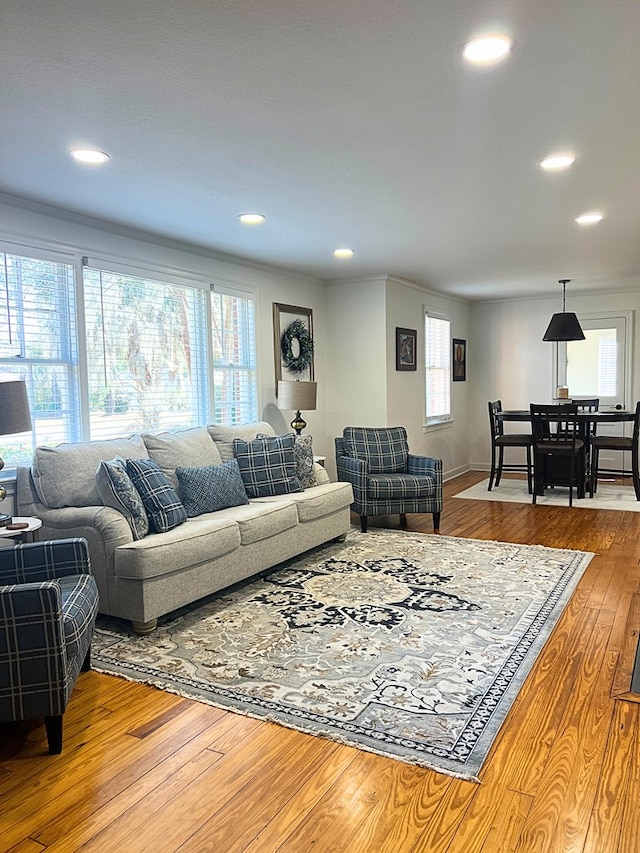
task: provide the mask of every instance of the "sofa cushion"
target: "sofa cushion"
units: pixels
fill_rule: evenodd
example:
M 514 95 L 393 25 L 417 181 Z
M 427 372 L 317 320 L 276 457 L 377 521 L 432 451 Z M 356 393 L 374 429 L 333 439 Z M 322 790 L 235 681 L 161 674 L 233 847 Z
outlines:
M 96 481 L 96 468 L 101 461 L 120 456 L 126 459 L 138 459 L 148 457 L 148 452 L 140 436 L 100 441 L 62 444 L 55 447 L 39 447 L 35 450 L 32 468 L 33 482 L 40 501 L 50 508 L 97 506 L 103 505 Z
M 308 435 L 291 434 L 294 436 L 294 453 L 296 465 L 296 475 L 303 489 L 311 488 L 317 485 L 317 480 L 314 468 L 312 441 L 312 436 Z M 267 438 L 271 436 L 259 433 L 256 438 Z
M 236 438 L 233 443 L 235 456 L 237 460 L 247 494 L 251 498 L 272 495 L 286 494 L 303 490 L 296 474 L 296 463 L 293 449 L 294 441 L 293 434 L 245 441 Z
M 233 440 L 236 438 L 246 441 L 250 441 L 256 438 L 259 432 L 271 436 L 276 435 L 273 427 L 267 422 L 256 422 L 254 423 L 229 426 L 216 424 L 211 424 L 207 426 L 207 430 L 215 443 L 223 462 L 234 458 Z
M 233 459 L 218 465 L 195 467 L 177 467 L 176 472 L 183 504 L 189 518 L 196 517 L 204 513 L 213 512 L 229 507 L 247 504 L 248 500 L 237 461 Z
M 365 461 L 368 466 L 368 473 L 398 473 L 407 471 L 408 455 L 408 443 L 405 427 L 374 428 L 358 427 L 345 427 L 343 431 L 344 450 L 347 456 Z
M 299 522 L 303 523 L 326 517 L 347 507 L 353 502 L 353 496 L 351 484 L 345 482 L 327 483 L 301 492 L 283 496 L 257 498 L 251 503 L 258 504 L 268 504 L 277 505 L 282 502 L 294 503 L 297 509 Z
M 233 551 L 240 546 L 240 533 L 239 528 L 232 518 L 224 518 L 217 513 L 204 515 L 197 518 L 187 520 L 185 524 L 160 535 L 149 536 L 142 540 L 132 542 L 117 548 L 115 552 L 115 573 L 117 578 L 147 579 L 180 572 L 210 561 Z M 187 583 L 189 581 L 176 576 L 176 584 Z
M 214 465 L 219 465 L 222 460 L 216 446 L 205 427 L 197 427 L 172 433 L 166 432 L 156 435 L 144 434 L 143 439 L 148 451 L 147 456 L 156 462 L 162 471 L 169 480 L 174 489 L 178 489 L 179 485 L 175 472 L 177 467 L 194 467 Z
M 111 460 L 100 462 L 96 472 L 96 482 L 104 505 L 115 508 L 124 515 L 131 528 L 134 539 L 138 540 L 144 538 L 149 531 L 149 523 L 144 504 L 126 469 L 126 462 L 123 458 L 118 456 Z
M 157 533 L 162 533 L 170 530 L 186 521 L 187 515 L 184 507 L 180 501 L 177 494 L 157 464 L 151 459 L 143 460 L 127 460 L 127 470 L 136 488 L 140 494 L 149 518 L 151 529 Z
M 299 520 L 296 505 L 287 499 L 282 497 L 270 504 L 251 502 L 247 505 L 225 509 L 215 514 L 214 518 L 231 519 L 238 525 L 240 533 L 240 539 L 243 546 L 271 538 L 284 531 L 297 526 Z

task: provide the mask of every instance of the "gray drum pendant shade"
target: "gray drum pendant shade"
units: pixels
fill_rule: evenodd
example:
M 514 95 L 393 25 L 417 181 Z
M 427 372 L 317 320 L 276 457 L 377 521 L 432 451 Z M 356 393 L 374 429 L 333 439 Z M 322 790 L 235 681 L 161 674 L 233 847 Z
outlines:
M 563 287 L 563 293 L 562 312 L 553 314 L 542 340 L 545 341 L 563 341 L 584 340 L 585 336 L 575 313 L 565 311 L 565 294 L 566 284 L 571 280 L 558 280 Z

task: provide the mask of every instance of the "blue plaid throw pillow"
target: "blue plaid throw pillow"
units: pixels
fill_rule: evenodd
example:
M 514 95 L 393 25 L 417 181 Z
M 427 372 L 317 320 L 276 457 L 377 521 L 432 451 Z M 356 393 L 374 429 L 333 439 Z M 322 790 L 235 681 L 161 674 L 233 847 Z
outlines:
M 302 491 L 302 487 L 296 473 L 296 461 L 294 451 L 294 434 L 283 435 L 246 441 L 234 439 L 234 454 L 238 463 L 246 492 L 249 498 L 270 496 Z
M 314 471 L 314 467 L 312 441 L 312 436 L 308 435 L 300 435 L 291 433 L 294 438 L 294 445 L 293 449 L 296 463 L 296 475 L 301 485 L 303 490 L 317 485 L 317 479 Z M 255 438 L 269 438 L 273 436 L 260 433 Z
M 249 503 L 238 465 L 234 458 L 219 465 L 196 467 L 177 467 L 176 471 L 183 503 L 188 517 L 195 517 L 202 514 Z
M 140 460 L 129 459 L 126 464 L 128 472 L 143 501 L 153 531 L 159 533 L 166 532 L 186 521 L 187 515 L 184 507 L 180 501 L 177 494 L 157 464 L 150 459 Z

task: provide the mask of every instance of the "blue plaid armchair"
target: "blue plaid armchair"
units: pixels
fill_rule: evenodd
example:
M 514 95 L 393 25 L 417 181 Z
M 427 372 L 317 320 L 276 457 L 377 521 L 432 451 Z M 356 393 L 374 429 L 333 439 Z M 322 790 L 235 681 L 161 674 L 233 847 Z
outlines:
M 50 754 L 56 754 L 62 751 L 62 727 L 63 715 L 79 672 L 90 668 L 90 649 L 98 606 L 98 591 L 94 577 L 90 573 L 88 547 L 85 539 L 65 539 L 56 541 L 31 543 L 0 549 L 0 720 L 7 721 L 44 717 Z
M 442 460 L 409 454 L 407 436 L 405 427 L 370 428 L 366 427 L 345 427 L 342 436 L 335 439 L 337 475 L 339 481 L 351 482 L 355 499 L 350 508 L 360 516 L 362 532 L 367 532 L 367 517 L 400 513 L 402 521 L 407 513 L 433 513 L 434 530 L 439 530 L 440 518 L 443 505 L 443 487 Z

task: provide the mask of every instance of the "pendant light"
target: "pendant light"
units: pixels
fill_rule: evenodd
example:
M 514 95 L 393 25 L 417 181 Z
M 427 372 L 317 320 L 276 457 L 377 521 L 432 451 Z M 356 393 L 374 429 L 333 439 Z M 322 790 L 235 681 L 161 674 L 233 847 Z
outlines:
M 545 341 L 563 341 L 584 340 L 585 336 L 575 313 L 565 311 L 565 296 L 566 284 L 572 280 L 558 280 L 563 287 L 562 306 L 562 312 L 553 314 L 542 340 Z

